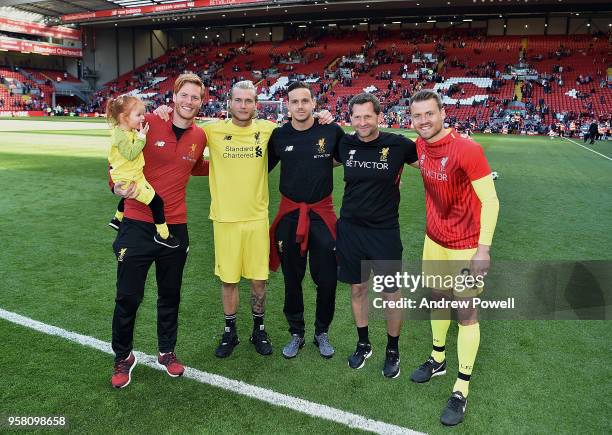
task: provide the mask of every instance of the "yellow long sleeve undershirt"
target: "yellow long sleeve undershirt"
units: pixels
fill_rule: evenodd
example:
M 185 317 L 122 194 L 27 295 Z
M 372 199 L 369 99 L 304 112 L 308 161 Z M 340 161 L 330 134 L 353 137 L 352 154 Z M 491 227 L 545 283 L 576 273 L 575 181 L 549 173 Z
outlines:
M 480 228 L 479 244 L 491 246 L 499 212 L 499 201 L 496 192 L 492 176 L 490 174 L 477 180 L 472 181 L 472 185 L 481 203 Z

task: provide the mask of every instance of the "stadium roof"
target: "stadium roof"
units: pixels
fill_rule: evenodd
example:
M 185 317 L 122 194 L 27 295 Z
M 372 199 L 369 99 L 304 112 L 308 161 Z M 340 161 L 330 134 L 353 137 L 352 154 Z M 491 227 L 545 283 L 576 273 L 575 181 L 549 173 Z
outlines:
M 333 1 L 317 0 L 277 0 L 263 1 L 258 3 L 241 5 L 241 10 L 263 11 L 272 20 L 280 20 L 286 22 L 285 7 L 291 12 L 309 14 L 318 13 L 333 18 L 346 17 L 347 12 L 355 16 L 368 11 L 368 16 L 381 17 L 392 13 L 396 16 L 400 13 L 407 16 L 430 15 L 480 14 L 513 13 L 578 12 L 608 12 L 612 10 L 609 0 L 591 0 L 587 2 L 580 0 L 401 0 L 337 0 Z M 185 0 L 3 0 L 3 6 L 10 6 L 16 9 L 56 18 L 64 15 L 115 9 L 177 3 Z M 188 11 L 209 14 L 215 13 L 221 17 L 218 10 L 237 5 L 228 5 Z M 204 20 L 216 18 L 212 16 L 197 17 Z M 335 11 L 338 17 L 331 17 Z M 132 21 L 132 25 L 139 24 Z
M 23 11 L 32 12 L 48 16 L 58 16 L 66 14 L 96 11 L 126 7 L 141 6 L 176 3 L 178 0 L 5 0 L 3 6 L 12 6 Z

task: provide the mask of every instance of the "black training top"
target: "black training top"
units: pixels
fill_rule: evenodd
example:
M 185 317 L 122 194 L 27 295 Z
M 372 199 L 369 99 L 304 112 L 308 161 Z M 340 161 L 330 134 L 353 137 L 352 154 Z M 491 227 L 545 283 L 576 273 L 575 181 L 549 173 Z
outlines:
M 402 135 L 380 132 L 378 138 L 370 142 L 363 142 L 355 135 L 345 135 L 338 147 L 334 158 L 344 166 L 344 174 L 345 188 L 340 217 L 360 225 L 379 228 L 399 228 L 399 206 L 400 200 L 399 183 L 404 164 L 410 164 L 418 160 L 415 143 Z
M 315 203 L 330 195 L 333 189 L 333 155 L 341 138 L 346 134 L 337 124 L 321 125 L 316 119 L 314 125 L 309 129 L 302 131 L 294 129 L 290 122 L 274 130 L 269 140 L 268 153 L 268 166 L 270 172 L 281 161 L 281 167 L 279 189 L 282 194 L 293 201 L 298 202 Z

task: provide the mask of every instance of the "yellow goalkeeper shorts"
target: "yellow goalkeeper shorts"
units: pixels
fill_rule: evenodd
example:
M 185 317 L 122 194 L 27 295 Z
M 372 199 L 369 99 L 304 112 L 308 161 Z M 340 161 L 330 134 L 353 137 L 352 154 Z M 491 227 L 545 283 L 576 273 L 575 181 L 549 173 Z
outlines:
M 213 221 L 215 257 L 215 274 L 225 283 L 238 283 L 242 277 L 254 280 L 267 280 L 269 275 L 269 222 L 267 218 L 258 220 L 235 222 L 223 222 Z
M 477 248 L 459 250 L 446 248 L 433 241 L 426 234 L 423 249 L 423 257 L 422 270 L 425 280 L 425 287 L 448 292 L 452 291 L 453 295 L 457 297 L 471 297 L 479 295 L 485 289 L 482 283 L 472 283 L 467 277 L 470 266 L 470 261 L 476 252 Z

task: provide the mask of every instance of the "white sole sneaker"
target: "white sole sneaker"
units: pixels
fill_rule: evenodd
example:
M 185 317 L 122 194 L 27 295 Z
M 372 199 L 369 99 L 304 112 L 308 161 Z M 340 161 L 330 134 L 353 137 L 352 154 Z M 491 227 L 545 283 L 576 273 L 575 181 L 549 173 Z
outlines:
M 384 378 L 389 379 L 394 379 L 400 376 L 401 370 L 402 369 L 398 370 L 397 374 L 391 377 L 388 377 L 384 375 L 384 371 L 381 371 L 381 374 L 382 372 Z
M 134 355 L 134 362 L 130 368 L 128 374 L 128 382 L 123 385 L 118 387 L 114 387 L 114 388 L 121 389 L 126 387 L 130 384 L 131 380 L 131 374 L 136 365 L 138 360 L 137 359 L 136 355 Z
M 171 374 L 168 370 L 166 366 L 160 363 L 158 362 L 160 361 L 156 361 L 156 364 L 166 372 L 168 376 L 175 378 L 178 377 L 182 376 L 182 374 L 178 375 Z
M 357 367 L 353 369 L 357 370 L 363 368 L 367 359 L 372 356 L 372 350 L 370 350 L 365 356 L 364 354 L 364 359 L 362 363 Z M 352 368 L 350 365 L 350 363 L 348 363 L 349 367 Z

